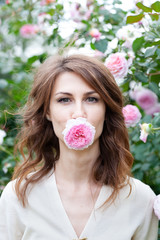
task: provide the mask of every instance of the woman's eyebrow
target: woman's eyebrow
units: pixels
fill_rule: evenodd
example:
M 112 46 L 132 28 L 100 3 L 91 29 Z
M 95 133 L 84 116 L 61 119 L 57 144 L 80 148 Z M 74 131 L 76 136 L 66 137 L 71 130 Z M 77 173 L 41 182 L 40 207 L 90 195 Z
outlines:
M 88 92 L 87 92 L 83 95 L 89 95 L 97 93 L 98 94 L 96 91 L 90 91 Z
M 71 96 L 72 94 L 68 92 L 58 92 L 54 95 L 62 94 Z
M 57 95 L 62 94 L 71 96 L 72 94 L 68 92 L 58 92 L 54 95 Z M 84 95 L 88 95 L 98 93 L 95 91 L 89 91 L 85 93 L 84 94 Z

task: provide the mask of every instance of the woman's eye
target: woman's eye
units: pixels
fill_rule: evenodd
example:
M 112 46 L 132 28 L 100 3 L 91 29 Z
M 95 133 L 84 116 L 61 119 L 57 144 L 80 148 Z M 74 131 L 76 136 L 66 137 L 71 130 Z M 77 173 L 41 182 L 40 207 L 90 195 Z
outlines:
M 57 101 L 61 103 L 67 103 L 72 101 L 68 98 L 61 98 Z
M 87 100 L 87 102 L 98 102 L 98 98 L 94 97 L 88 97 Z

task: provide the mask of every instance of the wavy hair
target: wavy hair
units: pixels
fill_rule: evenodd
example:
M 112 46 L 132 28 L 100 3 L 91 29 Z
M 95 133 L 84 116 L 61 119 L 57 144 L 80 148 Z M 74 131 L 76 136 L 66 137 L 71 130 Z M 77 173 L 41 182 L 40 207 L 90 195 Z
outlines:
M 98 182 L 111 186 L 113 190 L 109 200 L 114 200 L 122 187 L 129 183 L 129 176 L 131 176 L 131 169 L 133 162 L 133 158 L 129 150 L 129 143 L 127 130 L 125 125 L 124 118 L 122 113 L 123 101 L 121 92 L 109 70 L 98 60 L 94 58 L 82 55 L 73 55 L 69 56 L 51 56 L 42 64 L 40 66 L 35 75 L 33 86 L 22 114 L 23 120 L 23 126 L 17 137 L 18 141 L 17 147 L 24 159 L 23 163 L 15 168 L 13 179 L 16 179 L 15 189 L 18 198 L 22 203 L 24 207 L 26 203 L 26 192 L 30 184 L 32 185 L 38 182 L 52 170 L 55 168 L 55 163 L 59 158 L 60 152 L 58 139 L 55 134 L 51 122 L 47 120 L 46 116 L 49 110 L 50 99 L 55 80 L 61 73 L 68 72 L 73 72 L 78 74 L 101 96 L 105 103 L 106 107 L 106 112 L 103 130 L 100 139 L 100 155 L 94 165 L 92 172 L 93 179 Z

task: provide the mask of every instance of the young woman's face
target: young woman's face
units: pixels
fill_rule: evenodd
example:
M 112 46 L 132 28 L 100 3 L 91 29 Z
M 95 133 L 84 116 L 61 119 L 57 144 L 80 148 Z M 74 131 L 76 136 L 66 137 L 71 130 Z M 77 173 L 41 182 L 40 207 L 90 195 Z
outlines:
M 70 72 L 66 72 L 59 75 L 55 82 L 52 92 L 51 97 L 48 117 L 51 121 L 53 125 L 54 131 L 59 140 L 59 141 L 63 143 L 63 136 L 62 132 L 65 128 L 68 119 L 75 119 L 79 117 L 86 118 L 88 122 L 92 124 L 95 127 L 96 131 L 94 142 L 98 139 L 102 132 L 105 115 L 105 103 L 97 92 L 89 85 L 85 81 L 82 77 L 75 73 Z

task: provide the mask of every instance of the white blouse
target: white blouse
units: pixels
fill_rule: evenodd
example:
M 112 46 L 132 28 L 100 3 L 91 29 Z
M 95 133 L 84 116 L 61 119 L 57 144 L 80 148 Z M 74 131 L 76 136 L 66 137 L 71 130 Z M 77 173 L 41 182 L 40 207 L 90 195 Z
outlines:
M 158 224 L 158 218 L 154 215 L 152 206 L 155 195 L 150 187 L 138 180 L 131 178 L 132 190 L 131 194 L 128 196 L 130 188 L 127 186 L 121 189 L 116 201 L 108 207 L 100 207 L 111 193 L 111 188 L 105 185 L 102 187 L 94 208 L 80 237 L 78 238 L 68 217 L 64 208 L 57 188 L 54 173 L 50 176 L 48 176 L 40 182 L 35 185 L 28 196 L 28 204 L 25 209 L 18 200 L 14 190 L 15 181 L 10 182 L 5 188 L 0 199 L 0 240 L 75 240 L 79 239 L 96 240 L 157 240 Z

